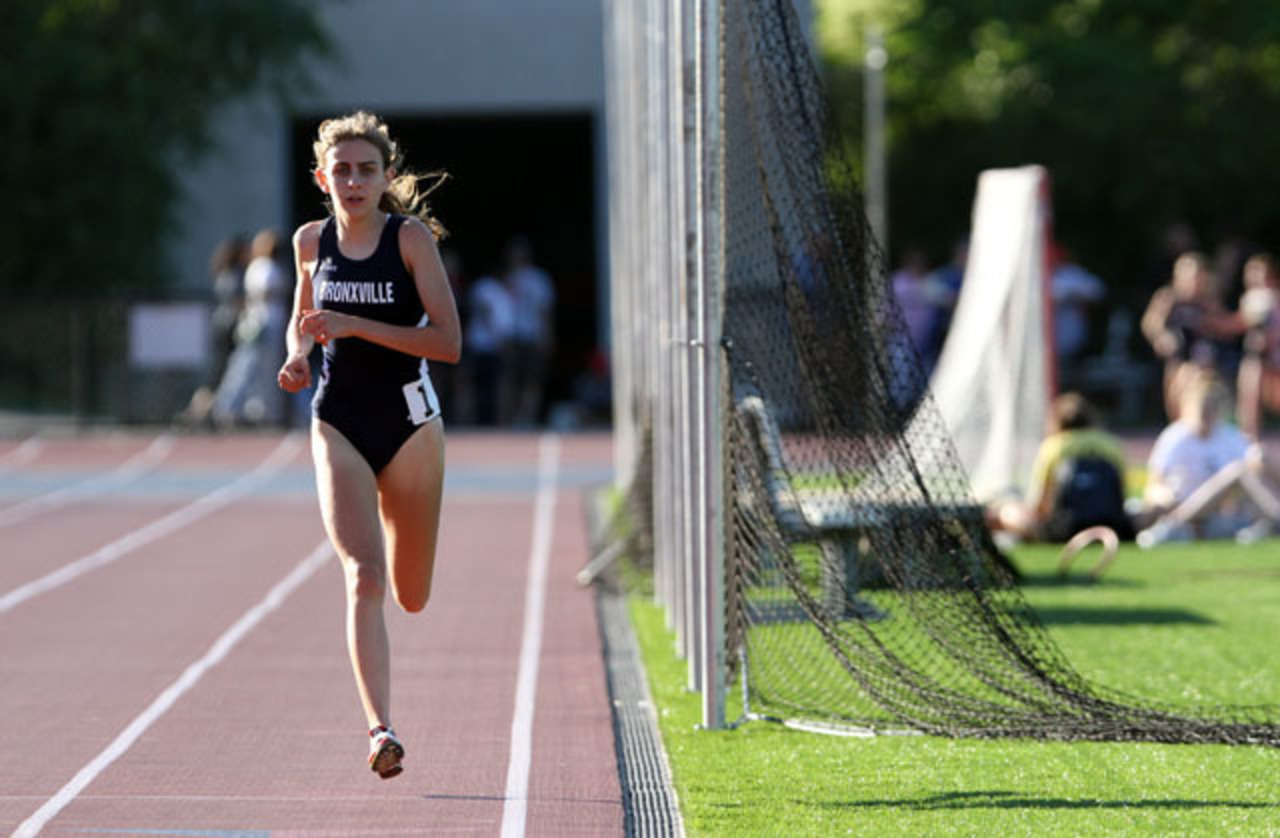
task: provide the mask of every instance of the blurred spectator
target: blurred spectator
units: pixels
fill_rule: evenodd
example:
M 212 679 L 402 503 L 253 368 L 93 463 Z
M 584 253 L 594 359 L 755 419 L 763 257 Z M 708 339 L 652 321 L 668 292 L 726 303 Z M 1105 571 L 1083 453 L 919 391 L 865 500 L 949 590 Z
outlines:
M 818 228 L 804 230 L 798 246 L 794 246 L 790 258 L 790 266 L 795 280 L 801 289 L 811 301 L 819 299 L 818 295 L 826 291 L 828 267 L 827 263 L 832 257 L 832 247 L 830 238 L 826 231 Z
M 1171 282 L 1154 293 L 1141 320 L 1141 329 L 1157 356 L 1164 360 L 1163 388 L 1166 411 L 1170 419 L 1177 418 L 1182 389 L 1186 380 L 1201 370 L 1214 370 L 1219 362 L 1224 342 L 1239 335 L 1241 328 L 1238 318 L 1225 310 L 1214 295 L 1212 275 L 1207 258 L 1199 252 L 1187 252 L 1175 262 Z
M 1050 418 L 1052 431 L 1042 442 L 1037 452 L 1025 501 L 1013 501 L 995 505 L 987 515 L 993 529 L 1008 532 L 1029 540 L 1057 543 L 1066 542 L 1078 533 L 1092 527 L 1109 527 L 1121 539 L 1133 539 L 1134 528 L 1125 510 L 1124 480 L 1126 465 L 1122 444 L 1118 439 L 1100 428 L 1094 407 L 1079 393 L 1064 393 L 1053 402 Z
M 464 334 L 464 349 L 465 369 L 468 375 L 467 389 L 471 397 L 473 421 L 481 425 L 494 425 L 498 420 L 499 389 L 502 384 L 503 364 L 510 338 L 514 316 L 513 303 L 505 285 L 491 274 L 484 274 L 471 283 L 467 296 L 468 317 Z
M 921 360 L 925 377 L 929 375 L 936 363 L 941 346 L 936 325 L 955 300 L 934 274 L 929 273 L 925 254 L 917 248 L 910 248 L 905 252 L 902 266 L 892 273 L 890 281 L 893 292 L 903 316 L 910 339 Z
M 1090 337 L 1091 309 L 1103 300 L 1107 291 L 1102 280 L 1074 262 L 1069 251 L 1060 250 L 1056 256 L 1050 284 L 1053 309 L 1055 347 L 1059 361 L 1068 364 L 1076 359 L 1087 347 Z
M 243 236 L 236 234 L 222 241 L 214 250 L 210 263 L 210 275 L 212 280 L 213 302 L 210 325 L 211 337 L 209 369 L 204 382 L 193 394 L 188 405 L 177 418 L 180 423 L 195 426 L 203 425 L 209 422 L 217 387 L 224 374 L 235 345 L 235 328 L 244 304 L 244 275 L 246 259 L 246 243 Z
M 1221 304 L 1227 308 L 1235 310 L 1245 289 L 1243 278 L 1244 267 L 1251 256 L 1258 252 L 1258 247 L 1242 232 L 1239 220 L 1235 218 L 1224 218 L 1220 224 L 1216 245 L 1213 252 L 1213 271 L 1216 282 L 1214 292 Z
M 1160 433 L 1149 457 L 1147 483 L 1144 500 L 1155 521 L 1138 534 L 1138 545 L 1145 548 L 1175 540 L 1232 537 L 1249 542 L 1270 532 L 1273 522 L 1280 520 L 1280 499 L 1268 484 L 1273 470 L 1258 446 L 1251 446 L 1245 435 L 1223 418 L 1229 404 L 1227 389 L 1216 375 L 1204 370 L 1188 381 L 1184 389 L 1179 417 Z
M 1241 430 L 1254 441 L 1260 438 L 1263 409 L 1280 414 L 1280 273 L 1275 260 L 1270 254 L 1256 254 L 1249 259 L 1244 268 L 1245 290 L 1241 297 L 1239 315 L 1245 329 L 1244 354 L 1237 376 L 1237 412 Z
M 503 406 L 505 423 L 530 427 L 539 420 L 550 362 L 555 346 L 555 290 L 549 275 L 534 264 L 531 245 L 527 239 L 518 236 L 508 244 L 506 285 L 514 307 L 514 316 L 504 372 L 505 380 Z
M 1187 222 L 1180 220 L 1173 220 L 1163 230 L 1158 251 L 1150 263 L 1147 277 L 1148 287 L 1158 287 L 1166 283 L 1173 272 L 1174 264 L 1182 254 L 1201 250 L 1200 242 L 1193 229 Z
M 235 346 L 214 400 L 213 418 L 220 426 L 278 424 L 285 421 L 286 402 L 277 384 L 277 373 L 285 357 L 285 333 L 289 320 L 291 282 L 282 263 L 286 248 L 284 241 L 275 230 L 265 229 L 255 235 L 250 248 L 250 260 L 244 275 L 245 304 L 235 327 Z
M 939 356 L 946 338 L 963 283 L 969 250 L 969 240 L 966 235 L 955 242 L 950 261 L 933 272 L 931 280 L 937 295 L 934 311 L 934 320 L 930 328 L 928 341 L 933 357 Z

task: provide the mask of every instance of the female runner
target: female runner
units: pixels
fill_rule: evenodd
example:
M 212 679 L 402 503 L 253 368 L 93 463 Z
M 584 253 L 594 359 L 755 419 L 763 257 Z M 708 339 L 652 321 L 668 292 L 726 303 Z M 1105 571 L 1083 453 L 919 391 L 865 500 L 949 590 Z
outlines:
M 295 393 L 311 384 L 308 357 L 316 341 L 323 345 L 323 368 L 313 403 L 312 443 L 320 505 L 326 531 L 345 569 L 347 644 L 371 736 L 369 767 L 383 779 L 399 775 L 405 750 L 391 727 L 389 646 L 382 608 L 388 581 L 396 602 L 407 612 L 421 612 L 429 599 L 436 546 L 444 466 L 444 437 L 439 405 L 427 371 L 427 359 L 455 363 L 460 357 L 460 332 L 455 303 L 436 248 L 436 236 L 443 232 L 428 214 L 415 175 L 399 174 L 400 154 L 384 123 L 371 113 L 360 112 L 322 122 L 314 146 L 314 181 L 327 196 L 332 216 L 302 225 L 293 237 L 298 282 L 287 339 L 288 357 L 277 376 L 282 389 Z

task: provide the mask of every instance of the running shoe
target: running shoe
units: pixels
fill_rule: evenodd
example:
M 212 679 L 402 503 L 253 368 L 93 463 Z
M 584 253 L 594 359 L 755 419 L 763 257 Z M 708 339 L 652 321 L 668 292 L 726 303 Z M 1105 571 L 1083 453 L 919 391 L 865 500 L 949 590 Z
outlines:
M 404 754 L 403 746 L 396 737 L 394 730 L 385 726 L 374 727 L 370 732 L 371 739 L 369 761 L 370 769 L 384 779 L 388 779 L 396 776 L 403 771 L 402 761 Z

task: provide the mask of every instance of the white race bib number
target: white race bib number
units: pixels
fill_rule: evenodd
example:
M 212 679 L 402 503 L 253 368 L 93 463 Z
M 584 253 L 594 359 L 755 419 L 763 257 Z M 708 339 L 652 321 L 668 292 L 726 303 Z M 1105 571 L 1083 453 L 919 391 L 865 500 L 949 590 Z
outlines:
M 409 419 L 415 425 L 420 425 L 431 419 L 435 413 L 427 400 L 422 381 L 418 380 L 405 385 L 402 389 L 409 412 Z

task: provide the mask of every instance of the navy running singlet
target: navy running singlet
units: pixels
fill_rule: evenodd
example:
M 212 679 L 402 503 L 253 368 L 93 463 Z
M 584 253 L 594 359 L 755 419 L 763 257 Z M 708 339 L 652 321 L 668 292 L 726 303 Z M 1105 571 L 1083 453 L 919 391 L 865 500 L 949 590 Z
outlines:
M 340 431 L 368 462 L 375 474 L 380 473 L 419 426 L 439 416 L 439 404 L 428 374 L 426 360 L 355 337 L 330 340 L 323 348 L 323 367 L 313 403 L 313 415 Z M 312 285 L 314 307 L 401 326 L 424 326 L 428 321 L 413 277 L 403 262 L 399 246 L 399 232 L 405 216 L 390 215 L 373 254 L 364 260 L 347 259 L 338 248 L 336 219 L 330 217 L 322 227 Z

